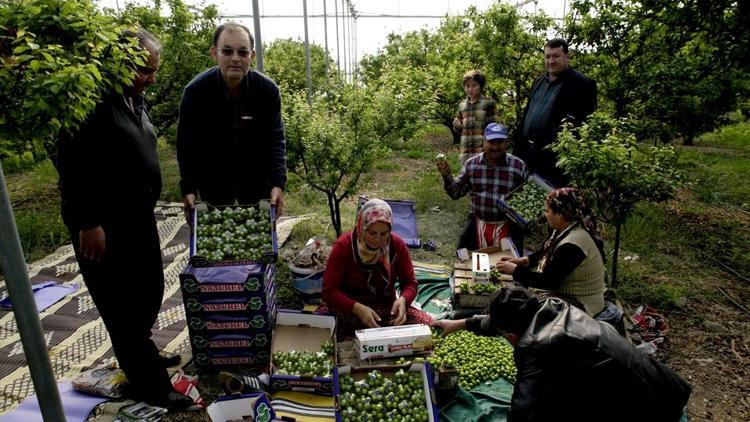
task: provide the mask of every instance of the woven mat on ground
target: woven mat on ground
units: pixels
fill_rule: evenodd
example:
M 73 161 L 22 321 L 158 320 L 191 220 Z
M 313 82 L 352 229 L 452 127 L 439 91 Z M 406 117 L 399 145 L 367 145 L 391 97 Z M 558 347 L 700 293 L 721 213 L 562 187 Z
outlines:
M 101 363 L 115 361 L 108 335 L 79 272 L 72 246 L 66 245 L 41 260 L 29 265 L 28 272 L 33 285 L 49 280 L 67 284 L 79 283 L 82 287 L 39 314 L 55 378 L 59 381 L 68 380 L 81 371 Z M 153 330 L 153 339 L 159 349 L 189 356 L 190 348 L 179 282 L 179 274 L 188 262 L 189 254 L 188 248 L 189 228 L 185 222 L 180 202 L 158 205 L 155 211 L 161 244 L 165 278 L 165 292 L 161 310 Z M 0 415 L 16 407 L 25 398 L 35 393 L 15 320 L 12 311 L 0 310 Z M 303 220 L 304 218 L 282 218 L 276 224 L 283 229 L 278 241 L 281 245 L 290 233 L 293 225 Z M 0 300 L 7 296 L 7 289 L 4 281 L 0 281 Z M 132 268 L 133 275 L 137 277 L 137 268 Z
M 28 269 L 32 284 L 50 280 L 66 284 L 77 283 L 83 286 L 39 314 L 44 335 L 47 344 L 54 376 L 59 381 L 66 380 L 83 370 L 100 363 L 113 361 L 114 357 L 107 332 L 79 273 L 72 246 L 66 245 L 47 257 L 30 265 Z M 153 339 L 160 349 L 176 353 L 189 352 L 190 349 L 178 276 L 188 261 L 188 251 L 187 244 L 189 231 L 183 216 L 181 204 L 173 203 L 158 206 L 155 210 L 162 249 L 165 278 L 165 292 L 162 307 L 157 321 L 153 329 Z M 16 407 L 27 396 L 34 394 L 34 390 L 15 319 L 12 311 L 2 310 L 0 314 L 0 415 Z M 7 296 L 7 289 L 3 280 L 0 284 L 0 297 Z M 137 268 L 132 268 L 133 274 L 137 277 Z

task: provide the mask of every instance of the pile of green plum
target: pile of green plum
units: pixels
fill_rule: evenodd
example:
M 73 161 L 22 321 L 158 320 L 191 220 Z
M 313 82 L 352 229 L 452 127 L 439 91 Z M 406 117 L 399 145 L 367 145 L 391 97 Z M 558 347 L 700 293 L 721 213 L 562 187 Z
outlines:
M 270 216 L 268 212 L 251 207 L 228 207 L 199 213 L 196 227 L 197 243 L 197 254 L 203 256 L 212 261 L 233 260 L 260 260 L 264 253 L 272 252 L 272 236 Z
M 323 352 L 316 352 L 304 351 L 300 352 L 292 350 L 288 352 L 277 352 L 273 354 L 274 373 L 278 375 L 306 376 L 323 377 L 330 378 L 332 375 L 333 363 L 329 355 Z
M 456 369 L 459 374 L 459 386 L 467 391 L 483 382 L 495 380 L 502 376 L 511 382 L 515 381 L 517 371 L 513 359 L 513 349 L 507 341 L 500 337 L 491 337 L 479 336 L 465 330 L 455 332 L 443 337 L 438 330 L 433 329 L 434 355 L 427 360 L 435 368 L 442 366 Z
M 491 270 L 490 275 L 491 279 L 494 280 L 500 280 L 500 279 L 503 274 L 500 270 L 495 267 L 494 266 Z
M 458 285 L 458 286 L 462 293 L 465 293 L 481 295 L 488 295 L 495 291 L 498 287 L 491 283 L 485 284 L 474 284 L 470 286 L 468 283 L 464 282 Z
M 540 186 L 534 183 L 526 183 L 521 189 L 516 191 L 510 196 L 506 202 L 514 211 L 522 216 L 525 220 L 530 221 L 536 218 L 544 212 L 545 202 L 548 192 Z
M 356 380 L 349 375 L 343 375 L 339 378 L 340 390 L 339 400 L 341 407 L 342 421 L 412 421 L 419 422 L 428 421 L 428 414 L 424 392 L 421 372 L 408 372 L 400 369 L 391 377 L 387 377 L 377 370 L 370 371 L 363 379 Z

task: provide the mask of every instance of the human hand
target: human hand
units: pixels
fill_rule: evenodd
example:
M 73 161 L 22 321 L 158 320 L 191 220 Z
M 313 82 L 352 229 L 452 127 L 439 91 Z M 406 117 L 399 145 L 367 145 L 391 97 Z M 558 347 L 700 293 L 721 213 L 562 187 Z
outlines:
M 391 310 L 392 324 L 395 325 L 401 325 L 405 322 L 407 318 L 406 309 L 406 299 L 400 296 L 394 303 Z
M 184 212 L 186 220 L 189 225 L 192 225 L 192 212 L 194 212 L 195 206 L 195 194 L 186 194 L 183 198 Z
M 465 323 L 465 319 L 460 320 L 436 320 L 431 322 L 431 327 L 438 328 L 442 330 L 442 336 L 446 336 L 451 333 L 465 329 L 466 325 Z
M 276 206 L 276 216 L 277 218 L 282 215 L 283 209 L 283 190 L 279 187 L 274 187 L 271 192 L 270 199 L 271 205 Z
M 496 268 L 500 271 L 505 274 L 513 274 L 514 271 L 517 265 L 516 263 L 515 263 L 511 260 L 502 260 L 496 263 Z
M 79 231 L 80 250 L 85 258 L 97 262 L 103 259 L 105 251 L 105 233 L 101 225 L 94 228 Z
M 524 266 L 528 266 L 529 262 L 528 257 L 525 257 L 517 258 L 506 256 L 502 256 L 497 264 L 496 262 L 496 267 L 498 267 L 498 269 L 501 262 L 506 262 L 506 261 L 517 265 Z
M 462 120 L 457 117 L 453 119 L 453 126 L 456 131 L 461 131 L 462 129 Z
M 451 170 L 449 165 L 447 161 L 443 160 L 436 160 L 436 164 L 438 172 L 443 176 L 450 176 L 451 174 Z
M 381 326 L 377 323 L 381 321 L 381 319 L 375 311 L 369 307 L 358 302 L 354 304 L 353 313 L 358 317 L 365 327 L 372 328 L 376 328 Z

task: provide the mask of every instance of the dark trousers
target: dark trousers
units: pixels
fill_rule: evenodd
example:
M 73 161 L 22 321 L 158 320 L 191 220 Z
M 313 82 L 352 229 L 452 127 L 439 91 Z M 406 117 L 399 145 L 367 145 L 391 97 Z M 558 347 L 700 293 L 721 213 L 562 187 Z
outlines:
M 462 232 L 459 237 L 456 248 L 457 249 L 465 248 L 471 251 L 478 249 L 479 241 L 477 235 L 477 229 L 476 218 L 474 214 L 469 214 L 467 218 Z M 523 255 L 523 247 L 524 237 L 523 230 L 513 223 L 508 221 L 509 226 L 509 236 L 517 249 L 519 254 Z
M 84 258 L 80 251 L 79 228 L 69 226 L 72 242 L 84 281 L 108 331 L 115 355 L 130 384 L 131 392 L 139 398 L 161 397 L 173 389 L 167 371 L 158 363 L 158 350 L 151 338 L 151 329 L 157 318 L 164 291 L 164 281 L 160 243 L 152 207 L 141 206 L 139 210 L 130 208 L 127 213 L 108 217 L 102 224 L 105 234 L 105 256 L 99 263 Z

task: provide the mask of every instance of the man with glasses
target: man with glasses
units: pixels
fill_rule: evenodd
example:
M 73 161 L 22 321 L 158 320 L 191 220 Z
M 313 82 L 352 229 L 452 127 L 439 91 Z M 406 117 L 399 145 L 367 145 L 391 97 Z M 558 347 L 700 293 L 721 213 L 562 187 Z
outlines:
M 158 406 L 181 410 L 193 404 L 193 400 L 174 390 L 165 367 L 174 363 L 174 359 L 161 359 L 150 334 L 161 306 L 164 290 L 164 280 L 161 247 L 154 214 L 154 209 L 162 187 L 155 132 L 144 105 L 143 92 L 155 82 L 155 75 L 159 65 L 161 44 L 149 33 L 141 28 L 137 33 L 125 32 L 125 36 L 137 39 L 141 48 L 148 52 L 145 64 L 137 67 L 132 83 L 119 91 L 115 89 L 105 96 L 81 128 L 73 133 L 61 133 L 58 138 L 55 164 L 59 174 L 59 186 L 62 200 L 61 215 L 69 231 L 81 274 L 108 332 L 115 355 L 129 382 L 128 396 Z
M 184 201 L 185 212 L 188 220 L 197 197 L 212 205 L 252 204 L 268 197 L 277 208 L 277 215 L 281 213 L 283 205 L 283 192 L 286 181 L 286 150 L 279 89 L 271 79 L 250 67 L 255 55 L 253 37 L 247 27 L 234 23 L 220 25 L 215 31 L 210 53 L 217 65 L 197 75 L 185 88 L 181 102 L 177 138 L 177 154 L 181 177 L 180 186 Z

